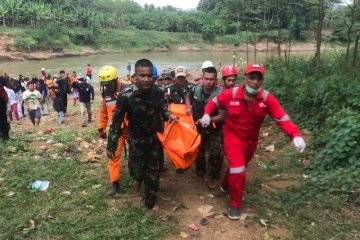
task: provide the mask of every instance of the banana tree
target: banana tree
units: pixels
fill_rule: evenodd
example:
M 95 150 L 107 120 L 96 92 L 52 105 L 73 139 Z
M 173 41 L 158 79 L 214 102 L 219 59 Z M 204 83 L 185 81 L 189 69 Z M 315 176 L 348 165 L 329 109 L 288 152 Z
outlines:
M 6 27 L 6 16 L 8 12 L 8 11 L 4 5 L 0 5 L 0 15 L 2 19 L 3 23 L 3 26 Z
M 3 5 L 7 11 L 9 17 L 11 21 L 12 26 L 14 27 L 17 19 L 19 18 L 21 14 L 19 14 L 23 8 L 24 2 L 23 0 L 3 0 Z

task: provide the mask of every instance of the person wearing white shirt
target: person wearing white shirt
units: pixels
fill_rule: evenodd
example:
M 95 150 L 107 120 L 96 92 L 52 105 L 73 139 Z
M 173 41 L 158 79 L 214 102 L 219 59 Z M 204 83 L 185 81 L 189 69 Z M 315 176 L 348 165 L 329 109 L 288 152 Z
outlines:
M 13 121 L 12 115 L 14 115 L 11 113 L 14 113 L 16 118 L 18 121 L 20 120 L 17 107 L 17 98 L 15 93 L 14 90 L 5 86 L 4 88 L 7 93 L 9 100 L 10 109 L 8 113 L 8 118 L 9 116 L 10 121 Z

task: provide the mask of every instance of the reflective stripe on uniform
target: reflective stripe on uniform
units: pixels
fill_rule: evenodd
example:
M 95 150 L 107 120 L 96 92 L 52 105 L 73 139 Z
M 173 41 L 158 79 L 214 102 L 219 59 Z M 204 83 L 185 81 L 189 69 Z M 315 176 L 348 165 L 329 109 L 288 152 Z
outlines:
M 217 107 L 218 109 L 219 107 L 219 105 L 217 97 L 215 97 L 211 100 L 214 102 Z
M 106 102 L 106 106 L 112 105 L 116 104 L 116 100 L 111 100 L 113 101 Z
M 239 88 L 240 87 L 233 87 L 232 93 L 232 97 L 235 98 L 236 95 Z
M 265 102 L 269 94 L 269 91 L 265 90 L 263 92 L 263 99 Z
M 278 122 L 290 120 L 290 119 L 288 115 L 285 115 L 279 119 L 274 119 L 274 121 Z
M 244 165 L 243 167 L 231 168 L 229 170 L 230 174 L 234 174 L 241 173 L 246 171 L 246 167 Z

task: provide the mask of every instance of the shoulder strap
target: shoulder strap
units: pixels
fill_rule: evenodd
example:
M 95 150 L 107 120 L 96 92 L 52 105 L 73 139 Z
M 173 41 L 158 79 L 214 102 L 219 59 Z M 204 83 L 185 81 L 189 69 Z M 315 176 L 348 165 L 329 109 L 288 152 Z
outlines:
M 239 87 L 233 87 L 232 90 L 232 98 L 236 98 L 235 97 L 238 91 Z
M 202 101 L 203 100 L 203 96 L 202 92 L 203 90 L 203 86 L 201 85 L 197 86 L 194 88 L 194 98 L 199 101 Z
M 217 96 L 219 94 L 223 91 L 221 87 L 217 87 L 215 90 L 215 91 L 212 92 L 210 96 L 207 100 L 206 103 L 210 100 Z

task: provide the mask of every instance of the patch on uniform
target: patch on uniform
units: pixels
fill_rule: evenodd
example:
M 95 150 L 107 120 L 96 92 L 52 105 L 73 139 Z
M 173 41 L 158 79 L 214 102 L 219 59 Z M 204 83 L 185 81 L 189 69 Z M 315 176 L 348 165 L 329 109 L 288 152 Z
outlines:
M 106 103 L 107 101 L 111 101 L 112 99 L 112 97 L 108 96 L 106 96 L 105 99 Z
M 260 104 L 259 102 L 259 107 L 264 108 L 266 108 L 268 106 L 262 102 Z
M 252 64 L 252 67 L 255 68 L 260 68 L 260 64 Z
M 239 106 L 240 104 L 240 102 L 238 101 L 230 101 L 230 106 Z

